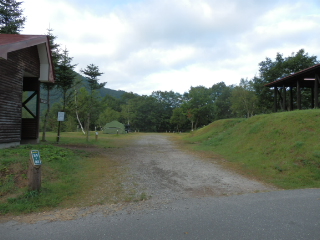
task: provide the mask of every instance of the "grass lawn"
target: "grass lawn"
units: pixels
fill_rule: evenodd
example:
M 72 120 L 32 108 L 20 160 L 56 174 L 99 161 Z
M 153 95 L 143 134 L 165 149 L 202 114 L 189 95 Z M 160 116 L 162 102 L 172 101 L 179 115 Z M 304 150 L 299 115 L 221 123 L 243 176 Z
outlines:
M 0 149 L 0 214 L 13 213 L 23 213 L 47 210 L 58 206 L 62 207 L 85 206 L 101 203 L 116 203 L 120 201 L 134 200 L 131 192 L 130 199 L 122 188 L 122 182 L 125 175 L 125 170 L 120 163 L 113 161 L 103 154 L 106 149 L 122 147 L 137 135 L 131 134 L 115 135 L 99 134 L 98 140 L 95 140 L 95 134 L 92 132 L 88 143 L 83 133 L 78 132 L 74 133 L 61 133 L 60 143 L 56 145 L 56 133 L 47 133 L 47 142 L 42 142 L 36 145 L 22 145 L 16 148 Z M 40 192 L 28 190 L 28 185 L 27 172 L 29 161 L 29 154 L 32 149 L 40 150 L 42 164 L 42 187 Z M 102 180 L 106 188 L 105 194 L 100 192 L 95 191 L 97 185 L 101 184 Z

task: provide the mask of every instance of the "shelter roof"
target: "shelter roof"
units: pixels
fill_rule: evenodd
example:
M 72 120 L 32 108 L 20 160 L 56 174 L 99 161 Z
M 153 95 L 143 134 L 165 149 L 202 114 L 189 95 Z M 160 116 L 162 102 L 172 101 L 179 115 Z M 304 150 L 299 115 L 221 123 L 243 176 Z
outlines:
M 300 80 L 300 86 L 303 87 L 313 87 L 314 85 L 314 81 L 316 74 L 320 75 L 320 64 L 317 64 L 313 66 L 302 70 L 293 74 L 287 76 L 265 85 L 267 87 L 280 87 L 284 86 L 287 87 L 292 86 L 296 86 L 296 82 Z
M 51 49 L 50 51 L 49 37 L 45 35 L 31 35 L 9 34 L 0 34 L 0 58 L 8 59 L 7 58 L 8 53 L 32 46 L 37 46 L 39 55 L 40 63 L 40 76 L 39 81 L 48 82 L 54 82 L 54 72 L 52 64 Z

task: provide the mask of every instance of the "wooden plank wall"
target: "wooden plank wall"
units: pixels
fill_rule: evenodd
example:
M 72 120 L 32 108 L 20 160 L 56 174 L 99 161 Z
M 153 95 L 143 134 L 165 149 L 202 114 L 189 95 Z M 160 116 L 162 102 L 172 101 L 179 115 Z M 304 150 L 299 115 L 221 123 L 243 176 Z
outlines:
M 38 138 L 38 119 L 28 118 L 23 118 L 22 120 L 21 135 L 21 139 L 34 139 Z
M 23 80 L 24 73 L 27 72 L 35 76 L 39 77 L 40 67 L 40 63 L 38 55 L 37 46 L 27 48 L 9 53 L 7 60 L 0 58 L 0 143 L 20 142 L 21 138 L 22 110 L 22 102 Z

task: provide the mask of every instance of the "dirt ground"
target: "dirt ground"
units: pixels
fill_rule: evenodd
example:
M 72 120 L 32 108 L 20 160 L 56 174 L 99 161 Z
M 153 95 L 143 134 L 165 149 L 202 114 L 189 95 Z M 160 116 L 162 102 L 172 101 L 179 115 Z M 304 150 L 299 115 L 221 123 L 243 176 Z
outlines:
M 275 188 L 253 180 L 244 177 L 231 171 L 227 170 L 216 162 L 220 161 L 212 159 L 185 151 L 180 148 L 171 140 L 169 135 L 163 134 L 146 134 L 136 141 L 130 146 L 115 154 L 114 157 L 123 160 L 128 164 L 131 177 L 131 183 L 136 183 L 140 192 L 152 196 L 151 201 L 156 202 L 169 201 L 181 198 L 211 196 L 221 196 L 274 190 Z
M 126 169 L 126 177 L 123 183 L 124 188 L 127 192 L 134 190 L 136 196 L 140 196 L 142 201 L 125 203 L 98 205 L 85 208 L 58 209 L 48 212 L 18 216 L 2 219 L 2 222 L 11 220 L 31 223 L 33 222 L 44 221 L 68 220 L 82 217 L 88 214 L 94 213 L 113 214 L 121 210 L 132 211 L 143 208 L 156 208 L 164 204 L 183 198 L 198 198 L 210 196 L 214 197 L 275 190 L 276 188 L 248 178 L 228 170 L 220 165 L 219 161 L 208 157 L 192 153 L 179 147 L 171 138 L 169 134 L 140 134 L 130 145 L 120 148 L 115 148 L 105 149 L 104 155 L 122 163 L 122 167 Z M 100 190 L 106 187 L 101 182 Z

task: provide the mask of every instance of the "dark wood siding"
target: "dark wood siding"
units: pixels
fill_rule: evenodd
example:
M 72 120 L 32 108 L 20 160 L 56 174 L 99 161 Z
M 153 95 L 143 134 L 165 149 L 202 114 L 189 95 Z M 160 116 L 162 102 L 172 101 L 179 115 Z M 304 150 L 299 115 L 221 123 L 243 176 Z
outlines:
M 21 137 L 23 139 L 36 139 L 38 136 L 38 123 L 37 119 L 27 118 L 23 118 L 22 120 Z
M 23 80 L 24 72 L 27 72 L 39 78 L 40 66 L 37 47 L 35 46 L 12 52 L 8 54 L 8 60 L 0 59 L 0 143 L 20 142 L 21 138 L 21 127 L 22 121 L 21 117 L 22 107 L 22 102 Z

